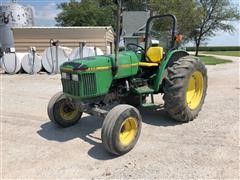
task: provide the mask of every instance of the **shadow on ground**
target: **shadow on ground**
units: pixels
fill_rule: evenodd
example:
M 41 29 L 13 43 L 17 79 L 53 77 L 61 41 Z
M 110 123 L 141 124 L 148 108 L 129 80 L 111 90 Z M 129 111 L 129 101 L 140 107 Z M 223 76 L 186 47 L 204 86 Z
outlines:
M 109 154 L 105 149 L 99 137 L 92 136 L 93 133 L 102 127 L 103 119 L 98 118 L 91 116 L 86 116 L 81 119 L 79 123 L 74 126 L 67 128 L 60 128 L 51 122 L 50 121 L 42 125 L 41 124 L 41 129 L 37 132 L 40 136 L 48 140 L 52 141 L 65 142 L 76 138 L 80 138 L 86 142 L 94 146 L 87 152 L 89 156 L 95 159 L 102 160 L 107 160 L 117 158 L 117 157 Z M 171 119 L 165 111 L 165 110 L 161 108 L 154 108 L 140 109 L 142 117 L 144 123 L 156 126 L 164 126 L 162 127 L 174 126 L 182 124 Z
M 140 109 L 141 114 L 143 122 L 147 124 L 153 125 L 156 126 L 161 126 L 165 127 L 172 126 L 180 125 L 183 123 L 174 120 L 174 119 L 171 118 L 162 106 L 157 106 L 149 108 L 144 108 Z
M 94 146 L 89 150 L 88 155 L 96 159 L 102 160 L 106 160 L 115 158 L 116 157 L 112 155 L 107 152 L 104 147 L 99 138 L 92 135 L 93 133 L 102 127 L 103 119 L 98 118 L 91 116 L 86 116 L 88 117 L 83 117 L 77 124 L 71 127 L 66 128 L 62 128 L 57 126 L 48 120 L 48 122 L 41 125 L 41 129 L 37 132 L 40 136 L 46 139 L 51 141 L 66 142 L 73 139 L 78 138 L 79 138 L 92 145 Z

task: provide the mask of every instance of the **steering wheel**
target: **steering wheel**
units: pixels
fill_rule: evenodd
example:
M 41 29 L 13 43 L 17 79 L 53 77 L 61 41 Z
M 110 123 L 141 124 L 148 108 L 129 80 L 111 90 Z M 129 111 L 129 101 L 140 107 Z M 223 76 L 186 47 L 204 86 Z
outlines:
M 128 43 L 130 44 L 126 44 L 128 45 L 126 46 L 128 50 L 134 51 L 136 54 L 139 50 L 141 53 L 145 53 L 145 52 L 144 48 L 138 45 L 133 43 Z

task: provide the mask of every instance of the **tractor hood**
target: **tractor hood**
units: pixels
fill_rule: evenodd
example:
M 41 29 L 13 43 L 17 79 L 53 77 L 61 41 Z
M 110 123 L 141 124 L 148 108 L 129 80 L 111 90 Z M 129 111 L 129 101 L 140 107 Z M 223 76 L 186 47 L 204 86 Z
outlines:
M 67 62 L 61 65 L 61 72 L 65 72 L 77 74 L 82 73 L 92 72 L 103 71 L 112 71 L 112 67 L 114 63 L 115 59 L 115 55 L 110 55 L 108 56 L 101 56 L 89 57 L 75 60 Z M 130 51 L 124 51 L 119 53 L 118 71 L 116 75 L 115 74 L 114 79 L 117 79 L 132 76 L 136 74 L 137 74 L 138 68 L 139 60 L 137 56 L 134 52 Z
M 119 60 L 117 66 L 118 66 L 117 73 L 113 74 L 112 70 L 115 60 L 114 55 L 106 56 L 98 56 L 79 59 L 72 61 L 64 63 L 61 67 L 61 73 L 62 77 L 61 78 L 63 87 L 63 91 L 65 95 L 70 97 L 77 98 L 82 100 L 107 94 L 111 86 L 113 81 L 117 79 L 128 78 L 135 76 L 138 72 L 139 60 L 137 56 L 134 52 L 128 51 L 123 52 L 119 53 Z
M 97 56 L 93 57 L 89 57 L 75 60 L 68 62 L 63 63 L 61 66 L 61 71 L 66 72 L 76 72 L 74 73 L 85 72 L 93 71 L 95 70 L 105 68 L 105 69 L 108 68 L 108 69 L 112 67 L 112 63 L 113 61 L 112 57 L 108 56 Z

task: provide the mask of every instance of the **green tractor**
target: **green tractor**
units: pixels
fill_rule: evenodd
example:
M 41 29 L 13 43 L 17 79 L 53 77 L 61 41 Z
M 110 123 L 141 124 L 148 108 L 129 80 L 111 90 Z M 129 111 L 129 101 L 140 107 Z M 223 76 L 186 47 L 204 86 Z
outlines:
M 62 127 L 68 127 L 77 123 L 81 117 L 83 112 L 95 116 L 100 116 L 104 118 L 101 134 L 102 141 L 106 150 L 115 155 L 121 155 L 130 151 L 136 144 L 140 135 L 142 124 L 142 119 L 139 110 L 135 107 L 147 107 L 154 106 L 154 95 L 159 94 L 163 94 L 164 106 L 166 110 L 173 119 L 183 122 L 188 122 L 196 118 L 203 105 L 206 94 L 207 84 L 207 72 L 204 65 L 198 58 L 190 56 L 187 52 L 178 48 L 176 44 L 177 37 L 176 32 L 176 17 L 170 14 L 150 17 L 146 23 L 145 48 L 143 48 L 137 44 L 128 44 L 127 49 L 119 52 L 119 45 L 121 9 L 121 0 L 117 0 L 117 36 L 115 46 L 115 54 L 78 59 L 62 64 L 60 68 L 63 91 L 58 93 L 52 97 L 48 105 L 48 114 L 51 121 Z M 170 48 L 162 48 L 159 43 L 153 36 L 155 33 L 153 22 L 161 23 L 166 18 L 171 18 L 171 27 Z M 146 96 L 150 96 L 151 102 L 146 101 Z

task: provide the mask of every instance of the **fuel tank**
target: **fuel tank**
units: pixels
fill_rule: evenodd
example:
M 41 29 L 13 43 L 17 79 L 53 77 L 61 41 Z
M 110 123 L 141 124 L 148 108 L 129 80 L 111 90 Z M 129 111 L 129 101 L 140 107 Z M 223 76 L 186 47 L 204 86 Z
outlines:
M 114 77 L 114 79 L 119 79 L 128 77 L 136 75 L 138 71 L 139 65 L 139 60 L 137 56 L 134 52 L 130 51 L 124 51 L 119 54 L 119 61 L 117 65 L 118 69 L 117 73 Z M 113 62 L 114 60 L 114 56 L 112 56 Z

